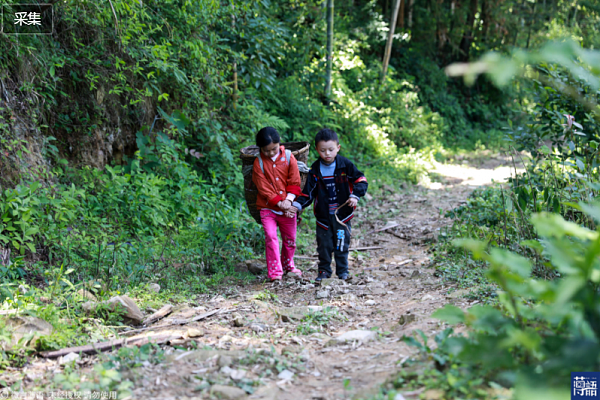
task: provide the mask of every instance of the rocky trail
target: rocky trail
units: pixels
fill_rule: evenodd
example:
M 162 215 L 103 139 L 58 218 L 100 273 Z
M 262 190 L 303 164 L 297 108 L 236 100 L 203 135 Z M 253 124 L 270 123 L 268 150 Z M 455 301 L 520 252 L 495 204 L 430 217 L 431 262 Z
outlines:
M 126 370 L 123 376 L 133 382 L 132 399 L 271 399 L 290 400 L 315 399 L 367 399 L 378 393 L 380 386 L 402 369 L 405 362 L 416 351 L 400 339 L 418 329 L 430 338 L 445 328 L 441 322 L 430 317 L 435 310 L 449 303 L 465 308 L 474 303 L 457 295 L 436 276 L 428 250 L 443 226 L 450 224 L 442 212 L 460 205 L 476 186 L 505 179 L 510 173 L 506 160 L 498 157 L 477 168 L 438 165 L 432 182 L 405 188 L 385 188 L 384 194 L 361 206 L 354 221 L 352 247 L 373 249 L 351 252 L 350 269 L 353 279 L 348 282 L 330 278 L 318 286 L 308 280 L 299 281 L 289 277 L 277 285 L 258 280 L 248 285 L 223 287 L 218 296 L 197 297 L 194 302 L 173 307 L 169 314 L 150 325 L 151 329 L 131 332 L 128 340 L 160 335 L 165 356 L 158 361 L 144 360 L 138 367 Z M 23 378 L 26 386 L 36 386 L 65 362 L 65 357 L 57 359 L 38 359 L 23 370 L 13 373 Z M 316 276 L 316 258 L 311 254 L 299 254 L 296 262 L 309 280 Z M 83 369 L 89 369 L 109 354 L 83 356 L 75 361 Z M 436 398 L 434 393 L 401 390 L 403 398 Z

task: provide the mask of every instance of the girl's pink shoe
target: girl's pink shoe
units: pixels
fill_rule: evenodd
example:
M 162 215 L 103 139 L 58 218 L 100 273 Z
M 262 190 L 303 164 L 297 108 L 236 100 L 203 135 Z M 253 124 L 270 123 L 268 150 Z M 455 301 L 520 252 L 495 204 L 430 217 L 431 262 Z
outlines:
M 283 273 L 286 274 L 291 273 L 295 278 L 300 279 L 302 278 L 302 271 L 297 268 L 294 267 L 294 269 L 288 270 L 287 270 Z

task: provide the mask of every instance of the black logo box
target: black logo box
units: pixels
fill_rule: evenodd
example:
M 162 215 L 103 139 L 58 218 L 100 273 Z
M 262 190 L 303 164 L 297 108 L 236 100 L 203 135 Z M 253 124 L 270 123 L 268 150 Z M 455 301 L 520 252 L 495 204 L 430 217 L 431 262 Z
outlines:
M 53 11 L 52 4 L 11 4 L 9 5 L 2 5 L 1 14 L 2 25 L 0 31 L 2 34 L 44 34 L 48 35 L 53 33 Z

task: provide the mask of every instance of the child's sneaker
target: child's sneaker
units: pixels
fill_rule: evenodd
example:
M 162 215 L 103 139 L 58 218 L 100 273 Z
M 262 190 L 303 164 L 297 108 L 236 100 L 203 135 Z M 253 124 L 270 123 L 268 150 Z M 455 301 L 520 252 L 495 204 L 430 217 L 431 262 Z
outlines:
M 314 280 L 319 283 L 321 282 L 321 280 L 330 278 L 331 276 L 331 274 L 330 274 L 325 271 L 319 271 L 318 274 L 317 278 Z
M 339 276 L 339 279 L 346 281 L 347 280 L 351 280 L 352 278 L 348 273 L 344 273 Z

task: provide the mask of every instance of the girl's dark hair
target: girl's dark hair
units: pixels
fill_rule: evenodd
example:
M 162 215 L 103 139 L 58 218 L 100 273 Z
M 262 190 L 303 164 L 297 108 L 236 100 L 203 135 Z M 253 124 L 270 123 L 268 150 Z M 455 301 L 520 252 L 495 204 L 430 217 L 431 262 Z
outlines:
M 279 133 L 275 128 L 269 127 L 265 127 L 258 132 L 256 136 L 256 145 L 260 148 L 264 147 L 272 143 L 280 143 L 281 139 Z
M 327 128 L 322 128 L 317 134 L 315 138 L 315 145 L 318 145 L 319 142 L 324 141 L 334 141 L 339 144 L 338 136 L 337 136 L 336 132 L 331 129 Z

